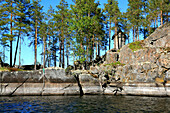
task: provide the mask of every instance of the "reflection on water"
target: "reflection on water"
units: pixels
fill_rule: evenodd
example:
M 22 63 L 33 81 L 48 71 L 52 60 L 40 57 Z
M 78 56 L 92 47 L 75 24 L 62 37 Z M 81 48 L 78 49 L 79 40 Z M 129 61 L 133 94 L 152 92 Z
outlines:
M 137 112 L 167 112 L 165 113 L 170 112 L 170 105 L 169 107 L 170 102 L 170 98 L 166 97 L 167 98 L 155 97 L 150 97 L 130 96 L 108 96 L 100 95 L 102 96 L 97 95 L 93 96 L 85 96 L 81 97 L 77 96 L 25 96 L 5 97 L 0 97 L 0 112 L 52 112 L 63 113 L 67 112 L 76 113 L 80 112 L 85 113 L 103 113 L 126 112 L 132 112 L 136 113 Z

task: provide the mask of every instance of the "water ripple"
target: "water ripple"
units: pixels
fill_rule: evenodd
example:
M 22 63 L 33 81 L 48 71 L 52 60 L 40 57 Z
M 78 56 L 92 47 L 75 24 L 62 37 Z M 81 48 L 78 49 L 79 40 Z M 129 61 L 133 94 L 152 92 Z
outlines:
M 18 112 L 25 113 L 36 112 L 61 113 L 111 113 L 115 112 L 120 113 L 118 112 L 124 113 L 131 112 L 129 113 L 144 112 L 163 112 L 168 113 L 170 110 L 169 104 L 170 102 L 170 98 L 166 97 L 163 98 L 159 97 L 150 97 L 130 96 L 113 96 L 98 95 L 94 96 L 85 96 L 81 97 L 77 96 L 24 96 L 4 97 L 0 97 L 0 112 Z

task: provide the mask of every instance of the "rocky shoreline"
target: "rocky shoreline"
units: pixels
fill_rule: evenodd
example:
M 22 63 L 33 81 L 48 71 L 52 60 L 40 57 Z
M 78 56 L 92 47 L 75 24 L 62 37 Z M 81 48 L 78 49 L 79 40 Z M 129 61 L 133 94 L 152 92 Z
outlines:
M 64 69 L 58 68 L 54 68 L 52 69 L 45 69 L 45 76 L 43 76 L 42 70 L 36 71 L 11 72 L 0 72 L 1 77 L 0 84 L 0 96 L 4 96 L 29 95 L 35 95 L 39 96 L 46 95 L 82 95 L 80 96 L 87 95 L 103 95 L 101 94 L 108 95 L 128 95 L 159 96 L 170 96 L 170 83 L 165 84 L 165 85 L 161 83 L 136 83 L 130 82 L 132 83 L 112 82 L 108 83 L 108 81 L 103 80 L 106 78 L 96 78 L 91 75 L 86 71 L 77 70 L 72 72 L 74 74 L 72 75 L 65 75 Z
M 93 65 L 88 67 L 88 70 L 83 70 L 87 67 L 83 67 L 77 63 L 76 68 L 69 70 L 70 69 L 54 68 L 46 68 L 44 74 L 42 69 L 35 71 L 25 71 L 5 72 L 7 71 L 0 72 L 0 96 L 26 95 L 77 95 L 100 94 L 123 95 L 133 95 L 156 96 L 170 96 L 170 36 L 169 32 L 170 28 L 170 23 L 166 23 L 161 26 L 145 40 L 135 42 L 124 46 L 119 50 L 114 50 L 116 49 L 109 50 L 103 58 L 98 58 L 102 61 L 98 61 L 92 62 Z

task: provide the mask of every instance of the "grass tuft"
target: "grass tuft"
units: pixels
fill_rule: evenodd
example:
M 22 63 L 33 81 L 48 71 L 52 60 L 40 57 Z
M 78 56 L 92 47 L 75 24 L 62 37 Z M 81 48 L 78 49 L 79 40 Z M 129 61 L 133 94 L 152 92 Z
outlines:
M 142 41 L 135 41 L 137 42 L 133 42 L 129 44 L 129 48 L 133 51 L 135 51 L 143 48 L 143 44 Z
M 118 61 L 113 63 L 107 64 L 105 64 L 105 66 L 109 66 L 109 65 L 113 67 L 120 65 L 120 66 L 124 66 L 126 64 L 123 64 Z
M 0 67 L 0 71 L 9 71 L 8 68 L 4 67 Z

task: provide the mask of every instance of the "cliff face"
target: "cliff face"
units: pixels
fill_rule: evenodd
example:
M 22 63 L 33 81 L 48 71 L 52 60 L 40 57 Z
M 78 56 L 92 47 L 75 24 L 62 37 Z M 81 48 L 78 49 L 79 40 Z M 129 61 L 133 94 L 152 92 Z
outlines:
M 105 63 L 100 66 L 101 69 L 111 71 L 108 73 L 112 74 L 115 79 L 119 78 L 121 82 L 153 82 L 170 82 L 170 31 L 170 23 L 166 23 L 158 28 L 158 29 L 147 38 L 144 40 L 136 42 L 123 46 L 120 50 L 120 52 L 114 52 L 108 51 L 106 56 L 106 60 Z

